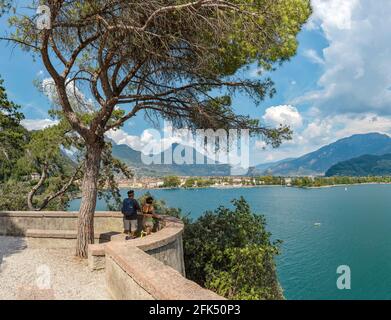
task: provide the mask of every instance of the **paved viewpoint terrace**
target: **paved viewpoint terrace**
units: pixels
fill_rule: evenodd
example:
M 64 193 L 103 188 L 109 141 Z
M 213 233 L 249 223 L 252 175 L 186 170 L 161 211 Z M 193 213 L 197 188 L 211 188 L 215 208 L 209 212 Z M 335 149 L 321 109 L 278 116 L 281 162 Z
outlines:
M 109 299 L 110 297 L 106 290 L 104 270 L 98 271 L 90 272 L 86 261 L 79 259 L 74 256 L 74 249 L 36 248 L 30 248 L 27 244 L 26 239 L 21 237 L 16 237 L 0 236 L 0 300 L 15 299 L 87 299 L 91 300 L 100 299 Z
M 130 299 L 179 300 L 184 299 L 211 300 L 223 298 L 185 278 L 182 236 L 184 229 L 183 223 L 172 217 L 163 217 L 157 232 L 145 237 L 129 240 L 122 233 L 122 214 L 115 212 L 97 212 L 95 216 L 95 245 L 90 245 L 88 261 L 74 257 L 74 251 L 76 239 L 77 213 L 67 212 L 0 212 L 0 299 Z

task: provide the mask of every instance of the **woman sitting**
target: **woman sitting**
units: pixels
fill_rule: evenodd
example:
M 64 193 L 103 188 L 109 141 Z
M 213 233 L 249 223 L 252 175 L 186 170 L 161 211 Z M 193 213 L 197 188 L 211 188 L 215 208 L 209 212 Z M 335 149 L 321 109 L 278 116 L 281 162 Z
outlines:
M 159 220 L 159 216 L 155 213 L 155 210 L 153 204 L 154 199 L 150 196 L 145 199 L 145 202 L 142 207 L 142 214 L 144 215 L 143 224 L 143 230 L 147 235 L 151 234 L 152 231 L 154 226 L 154 218 Z

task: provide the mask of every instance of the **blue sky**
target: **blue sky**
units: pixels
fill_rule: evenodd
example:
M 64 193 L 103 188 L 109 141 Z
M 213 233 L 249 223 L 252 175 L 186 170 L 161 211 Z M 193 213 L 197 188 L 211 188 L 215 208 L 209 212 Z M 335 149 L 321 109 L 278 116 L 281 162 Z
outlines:
M 265 147 L 261 140 L 253 140 L 251 144 L 251 164 L 274 161 L 288 157 L 296 157 L 343 137 L 358 133 L 373 132 L 391 133 L 391 39 L 391 0 L 312 0 L 314 14 L 299 36 L 300 45 L 297 55 L 270 75 L 276 85 L 277 93 L 273 99 L 266 100 L 257 108 L 248 98 L 238 95 L 234 100 L 235 108 L 244 114 L 248 114 L 259 119 L 268 125 L 289 124 L 295 132 L 292 141 L 284 143 L 279 149 L 273 150 L 269 147 Z M 10 98 L 23 107 L 23 111 L 27 119 L 26 126 L 36 128 L 49 123 L 47 112 L 50 107 L 48 99 L 33 86 L 34 79 L 43 79 L 48 77 L 38 58 L 35 62 L 30 55 L 4 43 L 0 43 L 0 74 L 5 81 Z M 112 136 L 119 143 L 126 143 L 132 146 L 139 144 L 143 137 L 143 131 L 151 126 L 144 121 L 141 115 L 127 123 L 122 130 Z M 252 66 L 248 72 L 248 77 L 258 77 L 256 67 Z M 0 21 L 0 30 L 6 29 L 6 24 L 3 17 Z

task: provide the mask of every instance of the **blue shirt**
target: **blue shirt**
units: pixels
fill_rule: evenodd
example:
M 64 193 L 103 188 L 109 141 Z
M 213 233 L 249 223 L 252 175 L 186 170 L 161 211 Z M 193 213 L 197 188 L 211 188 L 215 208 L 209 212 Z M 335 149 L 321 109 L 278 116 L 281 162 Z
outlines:
M 137 211 L 140 211 L 140 207 L 136 199 L 127 198 L 125 199 L 124 199 L 122 207 L 122 210 L 121 210 L 125 217 L 126 218 L 131 220 L 136 219 L 137 219 Z

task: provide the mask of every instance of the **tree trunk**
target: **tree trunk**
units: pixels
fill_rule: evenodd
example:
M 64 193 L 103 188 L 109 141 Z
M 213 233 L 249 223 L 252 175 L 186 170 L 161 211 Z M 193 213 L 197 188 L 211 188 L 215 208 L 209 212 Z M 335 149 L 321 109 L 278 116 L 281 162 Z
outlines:
M 34 207 L 33 203 L 33 199 L 35 194 L 44 183 L 47 177 L 47 165 L 45 164 L 42 169 L 41 175 L 39 180 L 38 182 L 27 195 L 27 204 L 30 211 L 39 211 Z
M 87 151 L 85 163 L 85 170 L 82 185 L 82 197 L 78 221 L 77 245 L 76 248 L 76 256 L 84 258 L 87 258 L 88 252 L 88 245 L 94 243 L 94 215 L 96 207 L 99 171 L 101 158 L 103 147 L 103 143 L 95 143 L 91 145 L 87 144 Z

